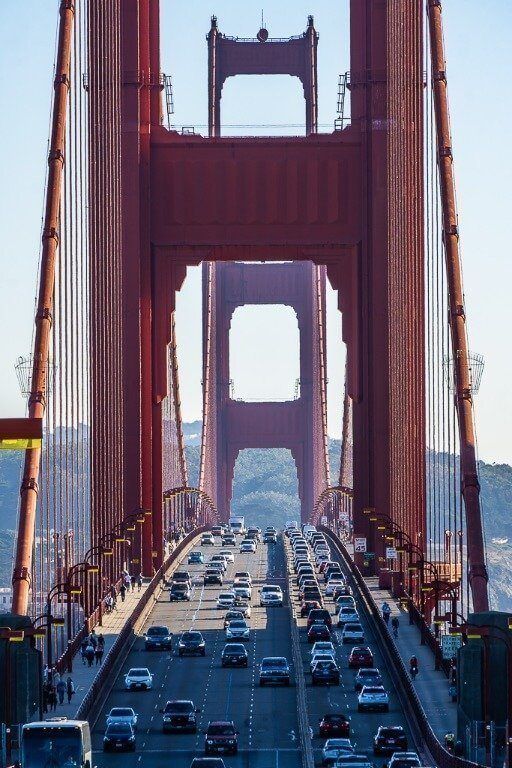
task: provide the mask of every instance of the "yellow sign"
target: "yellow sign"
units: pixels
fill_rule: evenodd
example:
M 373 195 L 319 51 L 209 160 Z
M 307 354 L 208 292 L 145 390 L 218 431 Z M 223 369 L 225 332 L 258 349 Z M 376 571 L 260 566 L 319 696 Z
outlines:
M 40 448 L 42 445 L 42 440 L 39 438 L 18 438 L 16 439 L 0 439 L 0 450 L 23 450 L 35 448 Z

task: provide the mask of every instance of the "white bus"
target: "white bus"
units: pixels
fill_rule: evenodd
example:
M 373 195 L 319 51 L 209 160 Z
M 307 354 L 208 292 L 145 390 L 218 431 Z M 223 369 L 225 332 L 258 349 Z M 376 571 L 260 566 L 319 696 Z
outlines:
M 21 733 L 21 768 L 92 768 L 91 735 L 88 721 L 69 720 L 65 718 L 55 718 L 45 721 L 33 722 L 23 725 Z

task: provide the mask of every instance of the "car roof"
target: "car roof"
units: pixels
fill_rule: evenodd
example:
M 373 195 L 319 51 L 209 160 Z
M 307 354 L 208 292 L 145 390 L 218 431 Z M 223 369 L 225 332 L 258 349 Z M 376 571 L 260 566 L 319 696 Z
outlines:
M 209 721 L 208 726 L 219 725 L 227 725 L 234 726 L 234 722 L 233 721 L 221 720 L 215 720 L 213 721 Z

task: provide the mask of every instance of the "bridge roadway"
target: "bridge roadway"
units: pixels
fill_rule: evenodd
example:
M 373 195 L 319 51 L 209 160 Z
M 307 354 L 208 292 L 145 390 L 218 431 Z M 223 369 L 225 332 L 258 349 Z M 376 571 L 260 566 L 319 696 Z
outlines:
M 258 672 L 260 659 L 269 655 L 284 655 L 292 662 L 289 604 L 282 608 L 260 608 L 257 590 L 264 582 L 279 583 L 285 590 L 288 584 L 284 547 L 280 541 L 277 546 L 259 545 L 256 554 L 241 554 L 234 548 L 235 562 L 229 565 L 222 590 L 229 589 L 235 571 L 248 570 L 253 580 L 251 638 L 247 645 L 249 656 L 249 668 L 221 668 L 220 658 L 224 643 L 223 617 L 225 612 L 216 608 L 216 600 L 221 587 L 201 585 L 204 566 L 183 564 L 197 579 L 190 603 L 169 602 L 168 591 L 163 592 L 131 649 L 101 709 L 93 730 L 94 766 L 168 768 L 171 754 L 173 768 L 189 768 L 192 758 L 203 754 L 204 730 L 210 720 L 232 719 L 239 730 L 239 755 L 224 757 L 227 768 L 249 766 L 253 768 L 299 768 L 301 764 L 295 679 L 289 688 L 276 686 L 259 687 Z M 390 713 L 357 713 L 357 701 L 352 682 L 355 672 L 349 671 L 347 661 L 349 646 L 337 648 L 337 659 L 342 671 L 342 684 L 338 687 L 312 687 L 309 672 L 309 649 L 305 633 L 305 620 L 298 620 L 306 684 L 309 720 L 312 727 L 316 763 L 321 761 L 320 751 L 324 740 L 318 736 L 318 718 L 326 712 L 346 711 L 351 719 L 352 739 L 358 750 L 367 753 L 377 766 L 381 766 L 385 758 L 373 758 L 372 738 L 379 724 L 406 725 L 405 719 L 369 627 L 362 614 L 363 623 L 387 688 L 391 694 Z M 145 652 L 142 635 L 146 627 L 154 624 L 166 624 L 177 637 L 184 629 L 199 629 L 206 639 L 206 657 L 178 657 L 177 652 Z M 112 706 L 131 706 L 139 715 L 136 752 L 118 754 L 101 752 L 106 715 Z M 200 710 L 198 734 L 163 734 L 160 710 L 170 698 L 190 698 Z M 124 689 L 124 673 L 133 666 L 147 666 L 154 674 L 154 688 L 148 692 L 129 692 Z M 202 548 L 207 559 L 220 550 L 220 546 Z M 290 597 L 298 607 L 293 592 Z M 411 740 L 409 749 L 416 749 Z

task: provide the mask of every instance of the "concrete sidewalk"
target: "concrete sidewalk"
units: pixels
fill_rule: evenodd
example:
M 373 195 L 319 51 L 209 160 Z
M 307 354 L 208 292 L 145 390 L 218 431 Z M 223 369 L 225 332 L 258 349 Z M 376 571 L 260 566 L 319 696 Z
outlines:
M 69 675 L 74 682 L 75 692 L 69 705 L 66 696 L 64 705 L 57 704 L 57 710 L 42 714 L 44 719 L 57 716 L 74 717 L 101 666 L 94 663 L 90 669 L 82 660 L 80 652 L 73 657 L 73 672 L 63 672 L 62 676 L 65 681 Z M 124 603 L 118 594 L 117 609 L 107 614 L 103 614 L 102 626 L 96 625 L 94 630 L 97 635 L 102 634 L 105 639 L 105 649 L 103 657 L 103 662 L 109 651 L 130 615 L 147 588 L 150 580 L 146 578 L 139 593 L 137 585 L 134 591 L 127 592 Z
M 421 633 L 417 626 L 409 624 L 409 612 L 402 609 L 397 599 L 393 598 L 389 590 L 379 589 L 377 577 L 365 578 L 373 598 L 380 610 L 383 603 L 387 602 L 391 609 L 391 617 L 388 627 L 391 634 L 391 619 L 395 615 L 399 616 L 400 623 L 398 637 L 394 642 L 408 670 L 410 658 L 414 655 L 418 659 L 419 673 L 413 684 L 416 690 L 433 731 L 443 744 L 445 734 L 449 732 L 456 732 L 457 712 L 457 703 L 452 702 L 448 692 L 449 686 L 448 680 L 443 671 L 435 671 L 435 657 L 428 645 L 421 645 Z

